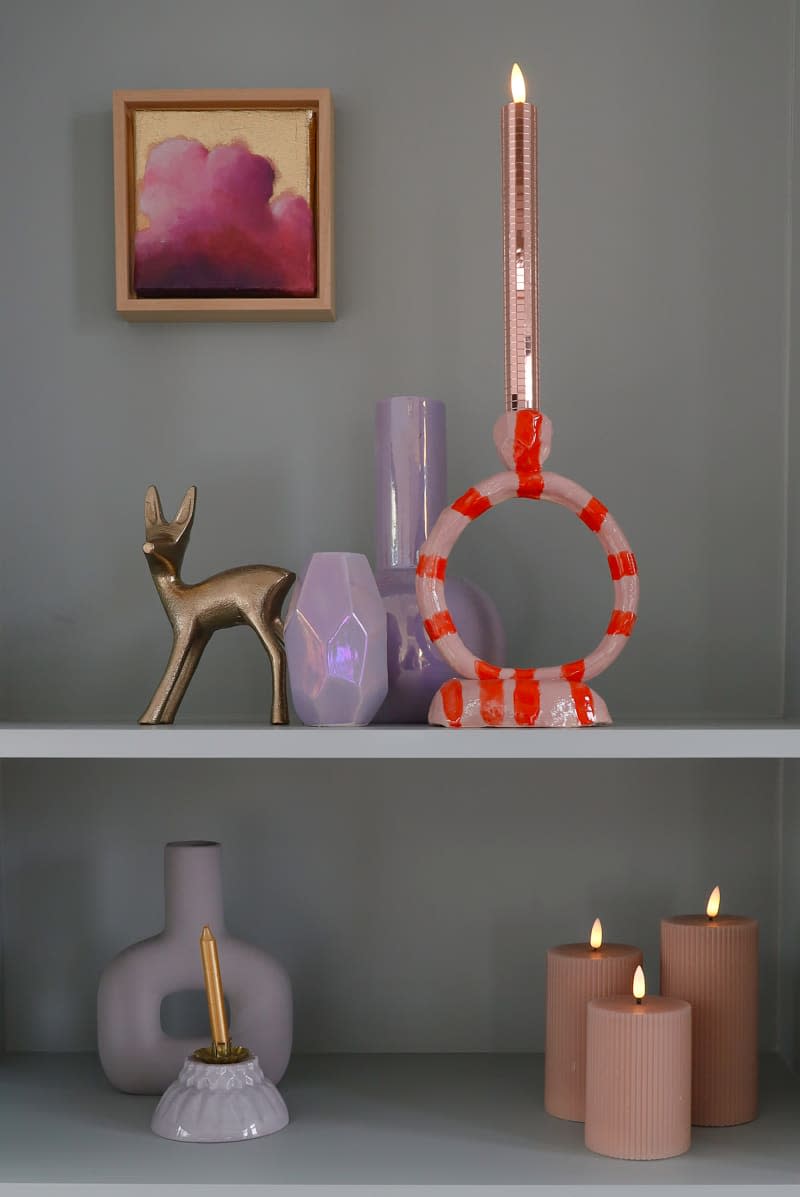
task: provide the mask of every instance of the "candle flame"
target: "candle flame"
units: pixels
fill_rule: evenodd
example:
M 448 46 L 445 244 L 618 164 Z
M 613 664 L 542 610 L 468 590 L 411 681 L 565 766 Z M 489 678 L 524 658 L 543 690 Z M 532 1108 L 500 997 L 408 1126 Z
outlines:
M 715 886 L 709 897 L 706 909 L 707 916 L 711 919 L 716 918 L 719 912 L 720 906 L 720 886 Z
M 511 73 L 510 82 L 512 98 L 513 102 L 518 103 L 526 102 L 526 85 L 524 76 L 518 64 L 514 63 Z
M 642 966 L 638 965 L 635 971 L 633 982 L 633 996 L 638 1002 L 645 996 L 646 990 L 645 976 Z
M 592 949 L 599 949 L 602 945 L 603 939 L 601 919 L 596 918 L 592 926 L 590 934 L 590 945 Z

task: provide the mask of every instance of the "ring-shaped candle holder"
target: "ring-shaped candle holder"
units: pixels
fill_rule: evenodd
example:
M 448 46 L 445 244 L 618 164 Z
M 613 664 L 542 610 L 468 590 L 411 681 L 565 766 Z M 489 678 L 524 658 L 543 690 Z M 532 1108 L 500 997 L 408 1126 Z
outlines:
M 608 509 L 586 489 L 566 477 L 541 470 L 551 448 L 552 424 L 541 412 L 530 408 L 505 413 L 495 425 L 494 440 L 508 471 L 491 476 L 472 488 L 441 513 L 419 555 L 416 584 L 418 604 L 428 635 L 444 658 L 460 676 L 445 682 L 434 697 L 429 712 L 429 722 L 453 728 L 492 726 L 517 727 L 587 726 L 612 722 L 604 700 L 585 683 L 605 671 L 621 653 L 633 629 L 637 615 L 639 588 L 637 562 L 627 539 Z M 614 602 L 607 630 L 597 647 L 587 657 L 559 665 L 523 669 L 501 666 L 479 659 L 463 642 L 446 603 L 445 578 L 449 553 L 468 526 L 488 510 L 516 497 L 555 503 L 572 511 L 596 536 L 605 551 L 613 585 Z

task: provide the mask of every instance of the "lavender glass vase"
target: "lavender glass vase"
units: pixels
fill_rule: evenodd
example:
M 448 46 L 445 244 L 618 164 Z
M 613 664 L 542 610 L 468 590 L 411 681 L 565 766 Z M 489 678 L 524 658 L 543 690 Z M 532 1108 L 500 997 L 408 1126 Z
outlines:
M 379 401 L 376 407 L 375 442 L 376 466 L 376 580 L 387 614 L 388 694 L 374 721 L 386 723 L 427 723 L 428 707 L 437 689 L 454 674 L 427 637 L 416 601 L 415 572 L 419 550 L 447 502 L 446 447 L 446 408 L 440 400 L 411 396 L 395 396 Z M 480 658 L 491 661 L 504 659 L 505 637 L 500 617 L 492 601 L 476 585 L 447 574 L 447 603 L 466 641 Z
M 314 726 L 353 726 L 369 724 L 387 694 L 386 617 L 370 564 L 363 554 L 340 552 L 315 553 L 301 572 L 291 598 L 285 623 L 285 642 L 291 691 L 296 712 L 304 724 Z

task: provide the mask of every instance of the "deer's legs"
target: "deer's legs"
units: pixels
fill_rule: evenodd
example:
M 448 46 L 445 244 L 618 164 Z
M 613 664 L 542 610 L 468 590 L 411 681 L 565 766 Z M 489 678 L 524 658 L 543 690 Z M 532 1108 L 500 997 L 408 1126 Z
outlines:
M 256 614 L 249 612 L 245 617 L 261 641 L 270 659 L 272 672 L 272 689 L 271 722 L 275 725 L 284 725 L 289 723 L 287 688 L 287 670 L 281 618 L 265 619 L 263 612 Z
M 178 703 L 170 704 L 171 696 L 196 639 L 196 634 L 192 628 L 174 630 L 173 645 L 165 671 L 146 710 L 139 720 L 141 724 L 159 724 L 172 722 Z M 193 672 L 197 662 L 195 659 L 191 672 Z
M 176 677 L 163 711 L 162 721 L 166 723 L 172 723 L 196 669 L 203 652 L 210 638 L 210 633 L 198 632 L 191 638 L 188 650 Z

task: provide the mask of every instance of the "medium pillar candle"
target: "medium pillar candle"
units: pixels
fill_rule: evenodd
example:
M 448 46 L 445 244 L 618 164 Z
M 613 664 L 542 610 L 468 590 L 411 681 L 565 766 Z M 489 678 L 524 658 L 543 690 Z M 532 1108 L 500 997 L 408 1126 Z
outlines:
M 582 1121 L 584 1117 L 585 1089 L 586 1007 L 591 998 L 630 993 L 635 969 L 642 961 L 642 952 L 636 947 L 615 943 L 603 944 L 600 921 L 596 920 L 589 943 L 566 944 L 551 948 L 547 954 L 546 1042 L 545 1057 L 545 1108 L 549 1114 L 568 1120 Z
M 643 1160 L 667 1158 L 685 1153 L 691 1144 L 691 1006 L 684 1000 L 655 996 L 638 999 L 629 995 L 591 1000 L 587 1008 L 587 1038 L 585 1144 L 592 1152 L 617 1158 Z M 641 993 L 645 990 L 640 968 L 635 976 L 641 977 Z
M 661 993 L 690 1001 L 693 1012 L 693 1075 L 692 1122 L 701 1126 L 724 1126 L 750 1122 L 758 1115 L 758 922 L 750 918 L 720 914 L 679 916 L 661 921 Z

